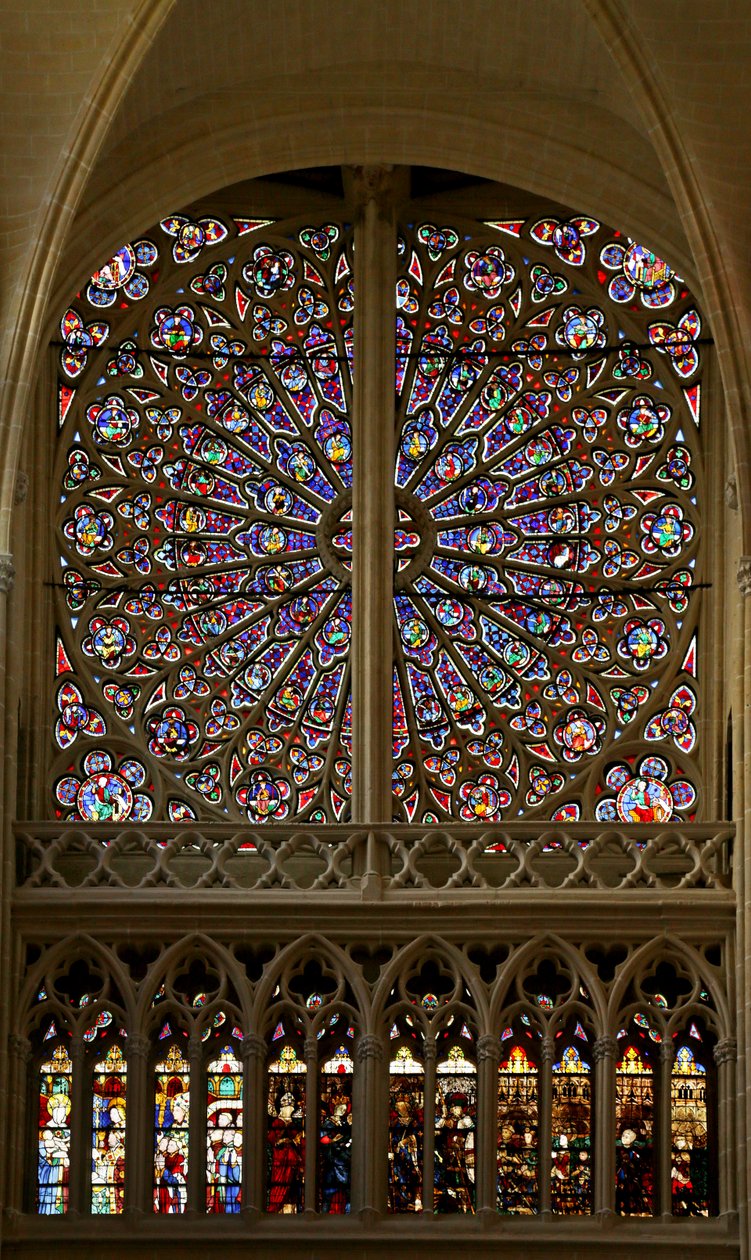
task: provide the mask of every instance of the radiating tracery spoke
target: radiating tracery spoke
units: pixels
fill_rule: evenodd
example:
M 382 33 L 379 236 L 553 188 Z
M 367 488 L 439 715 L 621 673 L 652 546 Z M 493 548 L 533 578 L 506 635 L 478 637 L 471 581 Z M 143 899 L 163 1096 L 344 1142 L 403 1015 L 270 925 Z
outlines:
M 399 242 L 401 274 L 397 284 L 397 494 L 409 521 L 420 520 L 421 564 L 405 572 L 396 545 L 395 606 L 398 652 L 394 668 L 394 793 L 397 818 L 492 822 L 530 810 L 566 821 L 589 815 L 625 821 L 666 821 L 694 807 L 688 757 L 695 744 L 696 612 L 694 599 L 697 523 L 693 445 L 699 421 L 699 318 L 684 287 L 668 266 L 640 246 L 613 244 L 597 221 L 578 217 L 565 224 L 555 220 L 403 228 Z M 625 749 L 605 776 L 615 739 L 660 741 L 675 765 Z M 657 325 L 649 312 L 665 306 L 679 312 Z
M 156 809 L 173 819 L 229 814 L 258 824 L 302 815 L 313 821 L 333 821 L 349 811 L 351 723 L 349 693 L 350 577 L 327 533 L 327 524 L 351 492 L 351 236 L 341 225 L 304 226 L 249 219 L 189 218 L 177 215 L 164 219 L 150 239 L 123 248 L 94 278 L 62 325 L 60 409 L 64 448 L 60 540 L 66 606 L 57 654 L 60 765 L 56 799 L 60 814 L 89 821 L 145 819 Z M 89 308 L 105 308 L 108 322 L 86 332 Z M 113 751 L 118 741 L 139 755 L 122 758 Z M 92 736 L 104 745 L 91 753 Z

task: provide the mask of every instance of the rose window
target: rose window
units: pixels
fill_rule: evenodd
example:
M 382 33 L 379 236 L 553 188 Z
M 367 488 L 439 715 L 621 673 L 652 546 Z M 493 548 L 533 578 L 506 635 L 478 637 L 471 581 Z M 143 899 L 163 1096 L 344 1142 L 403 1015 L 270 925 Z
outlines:
M 355 634 L 352 581 L 373 559 L 358 549 L 353 493 L 362 432 L 393 448 L 394 490 L 373 512 L 393 522 L 393 641 L 370 645 L 385 660 L 393 715 L 393 812 L 397 822 L 500 822 L 520 816 L 660 821 L 693 817 L 698 669 L 698 432 L 701 416 L 701 320 L 684 282 L 655 253 L 584 216 L 485 221 L 416 219 L 395 231 L 396 413 L 353 417 L 353 373 L 357 364 L 353 229 L 340 223 L 174 214 L 99 268 L 60 320 L 59 627 L 56 657 L 56 813 L 70 820 L 234 818 L 252 823 L 341 821 L 352 812 L 353 752 L 367 734 L 349 685 Z

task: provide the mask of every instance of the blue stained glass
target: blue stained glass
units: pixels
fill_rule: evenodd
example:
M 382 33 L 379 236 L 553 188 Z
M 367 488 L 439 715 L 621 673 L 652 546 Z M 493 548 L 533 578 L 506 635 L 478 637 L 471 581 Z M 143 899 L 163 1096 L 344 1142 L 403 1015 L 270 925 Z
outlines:
M 653 774 L 640 802 L 638 767 L 629 765 L 629 785 L 608 796 L 607 762 L 584 755 L 606 752 L 624 729 L 690 755 L 696 745 L 696 694 L 659 706 L 636 680 L 672 671 L 671 697 L 681 694 L 681 664 L 696 626 L 698 605 L 690 572 L 697 540 L 696 503 L 688 498 L 699 453 L 684 440 L 694 429 L 696 392 L 679 384 L 699 377 L 701 319 L 685 292 L 679 303 L 669 266 L 624 237 L 605 243 L 606 230 L 594 219 L 579 215 L 531 222 L 464 224 L 438 229 L 427 223 L 403 228 L 397 292 L 397 417 L 395 477 L 399 508 L 421 522 L 419 562 L 404 576 L 397 562 L 397 672 L 406 685 L 395 699 L 395 816 L 407 821 L 420 807 L 423 818 L 499 818 L 521 813 L 570 818 L 597 817 L 670 818 L 695 807 L 697 796 L 687 764 Z M 642 306 L 629 308 L 641 331 L 627 343 L 618 336 L 626 287 Z M 566 670 L 577 704 L 542 686 Z M 486 766 L 500 772 L 508 786 L 481 781 Z M 662 357 L 676 381 L 656 371 Z M 576 787 L 565 767 L 577 758 Z M 417 764 L 421 786 L 408 795 Z M 671 578 L 677 561 L 689 580 Z M 663 384 L 657 397 L 649 389 L 658 374 Z M 484 753 L 491 735 L 499 744 Z

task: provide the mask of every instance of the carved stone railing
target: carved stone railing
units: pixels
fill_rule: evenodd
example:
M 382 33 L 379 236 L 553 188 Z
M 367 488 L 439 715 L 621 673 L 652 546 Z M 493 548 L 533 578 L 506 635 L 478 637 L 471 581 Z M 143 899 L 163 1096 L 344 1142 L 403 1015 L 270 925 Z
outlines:
M 529 821 L 479 828 L 475 826 L 428 827 L 399 825 L 294 827 L 271 826 L 241 828 L 231 824 L 181 825 L 167 823 L 109 826 L 46 822 L 15 824 L 17 855 L 17 895 L 25 899 L 36 890 L 96 889 L 161 890 L 196 889 L 327 891 L 385 897 L 404 891 L 481 890 L 487 893 L 517 889 L 674 890 L 727 890 L 731 887 L 732 823 L 628 826 L 597 823 L 559 824 Z

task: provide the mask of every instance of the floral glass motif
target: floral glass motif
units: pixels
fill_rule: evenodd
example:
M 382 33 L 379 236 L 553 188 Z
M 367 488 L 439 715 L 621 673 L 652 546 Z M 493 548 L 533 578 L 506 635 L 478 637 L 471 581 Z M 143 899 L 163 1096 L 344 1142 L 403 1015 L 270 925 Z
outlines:
M 665 803 L 643 809 L 640 820 L 678 819 L 697 802 L 691 754 L 695 743 L 698 514 L 694 488 L 700 415 L 700 323 L 683 282 L 654 253 L 582 215 L 566 220 L 404 225 L 400 231 L 397 297 L 397 529 L 411 538 L 395 565 L 396 645 L 393 692 L 394 810 L 398 820 L 495 822 L 521 814 L 567 820 L 594 816 L 616 740 L 630 723 L 629 736 L 657 742 L 666 768 L 646 794 Z M 632 822 L 634 813 L 622 799 L 612 814 Z
M 61 1215 L 67 1212 L 69 1204 L 69 1179 L 71 1148 L 72 1062 L 66 1047 L 58 1044 L 52 1050 L 48 1059 L 41 1063 L 38 1074 L 39 1094 L 38 1129 L 38 1166 L 36 1202 L 38 1215 Z
M 477 1106 L 477 1084 L 475 1064 L 467 1058 L 461 1046 L 453 1046 L 446 1058 L 437 1063 L 434 1154 L 434 1206 L 437 1213 L 473 1213 L 475 1208 L 475 1137 Z
M 354 1066 L 350 1050 L 341 1045 L 321 1066 L 319 1117 L 319 1182 L 318 1189 L 319 1211 L 329 1214 L 349 1214 L 350 1202 L 352 1139 L 352 1086 Z
M 654 1210 L 654 1081 L 651 1065 L 635 1045 L 625 1045 L 616 1072 L 616 1213 L 626 1216 L 649 1216 Z
M 240 1212 L 242 1204 L 243 1131 L 243 1078 L 242 1065 L 233 1046 L 228 1044 L 207 1066 L 207 1118 L 206 1211 L 211 1214 L 235 1214 Z
M 121 1046 L 113 1043 L 105 1056 L 94 1064 L 92 1087 L 93 1112 L 92 1125 L 92 1149 L 91 1214 L 112 1215 L 121 1214 L 124 1208 L 126 1141 L 127 1068 Z
M 671 1187 L 672 1213 L 676 1216 L 709 1216 L 712 1210 L 710 1187 L 707 1068 L 697 1060 L 692 1049 L 684 1044 L 677 1049 L 671 1079 Z
M 164 1059 L 157 1063 L 155 1069 L 154 1174 L 154 1211 L 160 1214 L 181 1214 L 186 1211 L 189 1145 L 190 1074 L 188 1062 L 176 1044 L 168 1046 Z
M 389 1166 L 388 1211 L 394 1213 L 422 1211 L 423 1191 L 424 1095 L 423 1064 L 413 1057 L 413 1050 L 407 1045 L 401 1045 L 396 1050 L 390 1064 L 389 1109 L 389 1135 L 388 1158 Z
M 584 1215 L 592 1212 L 593 1176 L 591 1154 L 591 1069 L 575 1046 L 569 1045 L 562 1051 L 561 1058 L 552 1068 L 552 1132 L 553 1144 L 551 1178 L 551 1209 L 557 1214 Z
M 513 1045 L 499 1063 L 498 1088 L 497 1206 L 502 1214 L 535 1215 L 539 1209 L 538 1134 L 538 1069 L 531 1061 L 522 1045 Z
M 304 1211 L 306 1064 L 299 1059 L 293 1046 L 284 1044 L 277 1058 L 269 1064 L 267 1104 L 268 1122 L 266 1149 L 267 1158 L 266 1209 L 270 1213 L 295 1214 Z
M 334 822 L 348 814 L 351 774 L 349 675 L 351 538 L 346 540 L 352 476 L 350 409 L 352 374 L 351 231 L 339 224 L 169 215 L 147 237 L 122 247 L 93 277 L 63 318 L 59 394 L 61 503 L 58 536 L 61 572 L 56 730 L 60 750 L 85 737 L 114 739 L 147 760 L 148 793 L 137 793 L 108 746 L 109 765 L 96 776 L 59 764 L 55 806 L 61 818 L 100 822 L 143 821 L 153 809 L 159 818 L 236 818 L 258 825 L 301 816 L 312 822 Z M 91 316 L 106 307 L 108 324 Z

